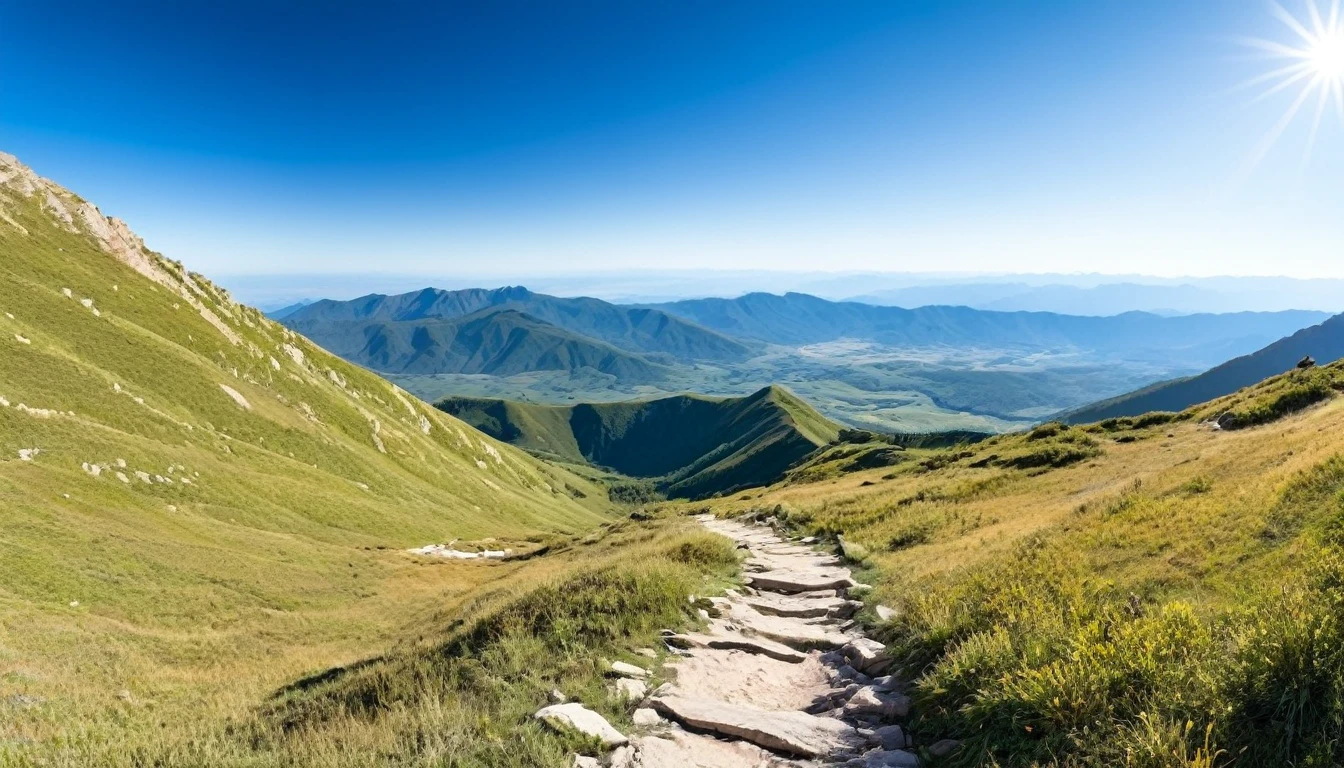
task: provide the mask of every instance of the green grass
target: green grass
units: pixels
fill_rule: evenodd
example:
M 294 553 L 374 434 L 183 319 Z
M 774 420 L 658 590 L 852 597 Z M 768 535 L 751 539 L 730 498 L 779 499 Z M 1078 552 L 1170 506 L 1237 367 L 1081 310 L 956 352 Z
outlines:
M 0 220 L 0 399 L 0 622 L 0 755 L 80 754 L 170 721 L 177 737 L 246 710 L 286 680 L 382 649 L 431 611 L 454 605 L 523 567 L 519 562 L 464 568 L 421 563 L 403 549 L 455 539 L 525 552 L 592 529 L 612 516 L 603 486 L 486 437 L 360 368 L 335 358 L 158 254 L 143 254 L 160 276 L 151 280 L 101 248 L 79 225 L 72 231 L 41 208 L 42 200 L 0 186 L 0 210 L 21 228 Z M 227 334 L 205 318 L 206 311 L 221 319 Z M 223 387 L 233 389 L 248 402 L 241 406 Z M 73 209 L 74 196 L 56 192 Z
M 438 407 L 461 418 L 492 435 L 538 455 L 570 463 L 586 463 L 651 482 L 658 493 L 691 498 L 703 497 L 771 483 L 821 446 L 837 439 L 840 428 L 783 388 L 771 386 L 745 398 L 712 398 L 690 394 L 651 400 L 557 406 L 545 406 L 498 400 L 450 397 L 437 403 Z M 617 487 L 630 490 L 629 483 Z
M 872 599 L 895 608 L 895 618 L 872 629 L 891 646 L 913 687 L 915 717 L 908 729 L 922 744 L 950 736 L 964 745 L 940 766 L 1237 766 L 1334 765 L 1344 763 L 1344 626 L 1344 403 L 1334 396 L 1342 367 L 1330 366 L 1313 371 L 1293 372 L 1181 414 L 1159 413 L 1076 427 L 1054 424 L 947 450 L 909 450 L 910 459 L 891 467 L 847 471 L 858 452 L 880 450 L 880 444 L 837 446 L 798 471 L 794 482 L 714 506 L 720 514 L 761 510 L 804 532 L 863 548 L 877 588 Z M 1214 430 L 1207 422 L 1228 411 L 1239 415 L 1238 429 Z

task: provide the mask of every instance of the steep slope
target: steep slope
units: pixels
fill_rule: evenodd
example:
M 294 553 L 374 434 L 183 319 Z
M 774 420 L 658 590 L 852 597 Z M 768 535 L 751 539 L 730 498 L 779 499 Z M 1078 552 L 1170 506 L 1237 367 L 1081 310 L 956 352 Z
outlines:
M 662 355 L 679 360 L 738 361 L 751 357 L 752 350 L 743 343 L 655 309 L 622 307 L 593 298 L 560 298 L 531 292 L 519 286 L 492 290 L 476 289 L 449 291 L 427 288 L 421 291 L 394 296 L 372 295 L 345 302 L 322 300 L 295 312 L 284 320 L 290 327 L 315 336 L 329 337 L 323 326 L 336 324 L 347 330 L 355 323 L 370 324 L 392 322 L 416 323 L 461 318 L 489 309 L 513 309 L 560 328 L 636 353 Z
M 658 487 L 670 495 L 695 498 L 775 481 L 791 466 L 838 436 L 839 428 L 782 387 L 769 387 L 743 398 L 711 398 L 686 394 L 653 400 L 561 406 L 545 406 L 478 398 L 448 398 L 435 405 L 498 438 L 541 455 L 573 463 L 588 463 L 634 477 L 656 479 Z
M 410 622 L 412 615 L 493 577 L 487 569 L 469 573 L 421 568 L 402 550 L 430 543 L 498 537 L 500 547 L 525 549 L 555 533 L 587 531 L 608 519 L 603 489 L 494 440 L 363 370 L 345 363 L 148 248 L 121 222 L 0 154 L 0 537 L 0 641 L 8 671 L 3 694 L 44 702 L 23 711 L 7 710 L 0 754 L 14 744 L 58 739 L 78 752 L 78 739 L 160 718 L 140 700 L 172 707 L 170 719 L 184 724 L 223 701 L 245 700 L 312 666 L 338 663 Z
M 300 317 L 288 320 L 289 325 L 344 359 L 384 373 L 405 374 L 483 374 L 506 376 L 536 371 L 577 371 L 587 368 L 633 383 L 653 382 L 666 377 L 667 369 L 640 356 L 550 324 L 513 309 L 488 308 L 460 318 L 365 322 L 361 321 L 324 322 Z
M 1231 360 L 1200 375 L 1161 383 L 1115 398 L 1109 399 L 1065 414 L 1063 418 L 1071 423 L 1085 423 L 1114 417 L 1135 416 L 1154 411 L 1180 411 L 1193 405 L 1225 396 L 1291 369 L 1305 357 L 1310 356 L 1323 365 L 1344 357 L 1344 314 L 1284 338 L 1254 353 Z
M 1035 312 L 993 312 L 958 306 L 930 306 L 913 309 L 831 301 L 793 292 L 782 296 L 754 292 L 735 299 L 702 299 L 655 305 L 660 309 L 729 335 L 789 345 L 812 344 L 843 338 L 867 340 L 900 346 L 954 345 L 1051 349 L 1071 346 L 1098 352 L 1143 357 L 1157 350 L 1188 355 L 1192 360 L 1225 360 L 1227 350 L 1248 351 L 1328 317 L 1325 313 L 1302 311 L 1168 317 L 1136 312 L 1109 317 L 1084 317 Z

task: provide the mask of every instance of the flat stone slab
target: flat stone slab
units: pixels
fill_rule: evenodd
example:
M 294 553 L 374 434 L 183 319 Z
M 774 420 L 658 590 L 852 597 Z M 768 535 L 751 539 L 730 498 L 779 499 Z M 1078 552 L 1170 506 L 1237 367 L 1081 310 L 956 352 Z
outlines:
M 782 760 L 757 746 L 740 741 L 736 742 L 721 741 L 713 737 L 678 730 L 663 734 L 641 738 L 635 743 L 636 755 L 632 768 L 778 768 L 797 765 L 791 761 Z
M 747 575 L 746 582 L 759 589 L 789 593 L 799 593 L 826 590 L 847 589 L 855 584 L 848 569 L 822 569 L 820 570 L 776 570 Z
M 687 648 L 698 647 L 725 650 L 738 650 L 762 655 L 782 661 L 793 663 L 801 663 L 808 658 L 807 655 L 781 643 L 764 638 L 752 637 L 737 633 L 726 633 L 710 635 L 692 633 L 672 636 L 666 639 L 672 644 Z
M 786 754 L 807 757 L 821 757 L 847 751 L 856 751 L 866 745 L 866 740 L 856 729 L 836 719 L 820 717 L 796 711 L 774 712 L 680 695 L 655 698 L 651 704 L 663 715 L 688 727 L 744 740 L 761 747 Z
M 819 650 L 834 650 L 844 647 L 855 638 L 840 632 L 827 625 L 805 623 L 796 619 L 761 614 L 743 606 L 735 606 L 729 619 L 743 629 L 744 634 L 762 637 L 785 645 L 798 651 Z
M 793 596 L 784 596 L 772 593 L 740 598 L 741 603 L 763 614 L 783 617 L 800 618 L 847 618 L 857 611 L 862 604 L 836 597 L 804 598 Z
M 606 747 L 617 747 L 627 744 L 629 740 L 599 714 L 577 703 L 567 703 L 545 707 L 534 714 L 535 718 L 558 730 L 573 730 L 585 735 L 598 738 Z

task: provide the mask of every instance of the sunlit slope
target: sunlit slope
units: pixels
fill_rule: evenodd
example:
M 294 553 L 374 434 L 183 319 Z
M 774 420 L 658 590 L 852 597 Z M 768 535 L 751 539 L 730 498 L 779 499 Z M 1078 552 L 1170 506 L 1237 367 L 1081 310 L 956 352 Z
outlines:
M 31 672 L 34 680 L 52 680 L 75 668 L 61 659 L 84 658 L 79 680 L 116 685 L 116 676 L 151 669 L 171 676 L 175 664 L 253 653 L 288 634 L 373 631 L 397 606 L 376 602 L 422 581 L 401 549 L 458 538 L 498 537 L 522 547 L 524 538 L 589 528 L 603 519 L 603 491 L 504 445 L 325 352 L 143 246 L 120 222 L 104 218 L 94 207 L 0 155 L 0 563 L 0 662 Z M 324 610 L 342 610 L 344 626 L 333 623 Z
M 957 737 L 965 746 L 948 764 L 958 766 L 1258 766 L 1343 764 L 1344 630 L 1339 621 L 1344 586 L 1344 363 L 1283 374 L 1179 413 L 1154 413 L 1073 427 L 1056 423 L 952 449 L 895 451 L 883 444 L 832 446 L 771 490 L 714 503 L 718 513 L 749 512 L 781 519 L 803 532 L 843 541 L 847 556 L 873 567 L 877 601 L 894 609 L 877 629 L 893 645 L 912 686 L 919 718 L 907 729 L 918 738 Z
M 669 495 L 697 497 L 774 482 L 788 469 L 838 436 L 839 428 L 787 390 L 772 385 L 744 398 L 724 398 L 684 395 L 650 400 L 551 406 L 478 398 L 446 398 L 436 404 L 492 435 L 537 454 L 568 462 L 593 464 L 633 477 L 653 479 Z

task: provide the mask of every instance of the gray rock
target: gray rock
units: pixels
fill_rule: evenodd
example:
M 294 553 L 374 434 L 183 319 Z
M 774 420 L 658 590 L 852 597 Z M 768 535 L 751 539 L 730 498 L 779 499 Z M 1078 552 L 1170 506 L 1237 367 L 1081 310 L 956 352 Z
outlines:
M 910 698 L 902 694 L 881 692 L 870 686 L 862 688 L 849 698 L 845 706 L 846 715 L 857 716 L 871 715 L 880 718 L 902 718 L 908 716 L 910 709 Z
M 687 634 L 668 639 L 669 644 L 684 648 L 701 647 L 724 650 L 738 650 L 762 655 L 782 661 L 793 663 L 801 663 L 807 659 L 807 655 L 780 643 L 763 638 L 753 638 L 737 633 L 726 633 L 717 635 Z
M 648 684 L 642 680 L 627 678 L 621 678 L 616 681 L 613 686 L 613 694 L 616 698 L 631 701 L 640 701 L 644 699 L 648 692 Z
M 865 741 L 855 729 L 839 720 L 815 716 L 795 711 L 773 712 L 711 700 L 676 695 L 653 700 L 653 706 L 665 716 L 690 727 L 744 740 L 761 747 L 784 753 L 809 757 L 818 757 L 861 746 Z
M 548 696 L 552 704 L 562 704 L 568 702 L 568 697 L 563 693 L 557 689 L 553 689 Z
M 891 659 L 885 653 L 886 649 L 884 645 L 868 638 L 857 638 L 840 650 L 853 667 L 863 673 L 871 675 L 882 675 L 891 664 Z
M 941 758 L 947 756 L 960 747 L 960 742 L 952 739 L 944 739 L 935 743 L 928 748 L 929 754 L 936 758 Z
M 878 617 L 882 622 L 890 622 L 897 616 L 896 611 L 888 606 L 880 604 L 876 606 L 875 610 Z
M 635 649 L 635 653 L 640 656 L 651 659 L 657 659 L 657 653 L 654 649 L 648 648 Z
M 876 729 L 868 737 L 870 743 L 885 750 L 894 750 L 907 748 L 908 743 L 902 727 L 898 725 L 886 725 Z
M 636 726 L 643 727 L 650 727 L 655 726 L 663 722 L 657 711 L 651 708 L 639 708 L 634 711 L 632 718 L 633 722 Z
M 847 768 L 918 768 L 920 761 L 914 754 L 901 750 L 875 750 L 865 754 L 861 757 L 850 760 L 843 764 Z
M 790 593 L 800 593 L 824 590 L 847 589 L 855 584 L 846 569 L 811 569 L 801 570 L 781 569 L 751 575 L 746 579 L 755 588 Z
M 628 743 L 628 738 L 619 732 L 599 714 L 590 710 L 578 703 L 567 703 L 545 707 L 534 714 L 535 718 L 560 731 L 569 730 L 576 731 L 584 735 L 597 738 L 607 747 L 623 746 Z
M 573 768 L 601 768 L 602 765 L 600 761 L 595 758 L 587 756 L 576 755 L 573 764 Z
M 621 677 L 642 679 L 648 676 L 648 671 L 640 667 L 625 662 L 617 661 L 610 664 L 610 670 Z

